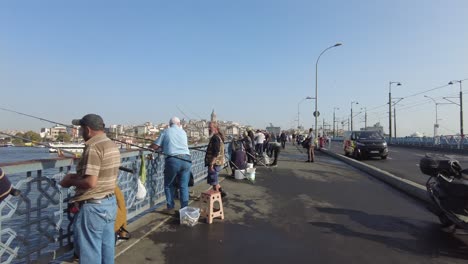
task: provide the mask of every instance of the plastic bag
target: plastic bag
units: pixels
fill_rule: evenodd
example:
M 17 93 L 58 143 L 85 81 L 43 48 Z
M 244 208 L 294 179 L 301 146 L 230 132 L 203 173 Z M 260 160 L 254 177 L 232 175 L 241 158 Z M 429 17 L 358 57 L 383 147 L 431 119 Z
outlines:
M 139 177 L 138 179 L 137 188 L 137 192 L 135 196 L 137 198 L 135 199 L 141 200 L 145 199 L 147 192 L 146 188 L 145 187 L 142 183 Z

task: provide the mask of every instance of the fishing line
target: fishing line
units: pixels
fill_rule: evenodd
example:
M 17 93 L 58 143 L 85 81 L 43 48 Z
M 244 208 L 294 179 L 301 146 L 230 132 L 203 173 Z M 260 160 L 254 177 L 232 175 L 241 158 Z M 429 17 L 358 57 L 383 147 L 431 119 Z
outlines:
M 166 154 L 160 151 L 155 150 L 151 148 L 143 147 L 133 144 L 124 142 L 124 141 L 119 140 L 111 138 L 109 138 L 115 141 L 132 146 L 145 150 L 159 154 L 161 154 L 167 157 L 171 157 L 174 158 L 191 163 L 193 162 L 190 160 L 184 159 L 177 156 L 173 155 Z
M 62 148 L 52 146 L 48 144 L 46 144 L 39 142 L 26 138 L 1 132 L 0 133 L 1 135 L 5 135 L 10 137 L 33 143 L 37 145 L 41 145 L 42 146 L 51 148 L 56 149 L 64 153 L 71 154 L 75 157 L 76 157 L 76 153 L 69 151 L 61 149 Z
M 54 124 L 58 124 L 66 127 L 73 128 L 73 126 L 64 124 L 57 122 L 56 122 L 46 119 L 39 117 L 34 116 L 27 114 L 12 110 L 1 107 L 0 108 L 0 109 L 6 111 L 22 115 L 38 119 L 44 121 L 49 122 Z
M 61 155 L 60 152 L 70 154 L 73 155 L 73 158 L 78 158 L 77 153 L 76 153 L 62 149 L 58 147 L 56 147 L 46 144 L 29 139 L 13 135 L 8 134 L 6 133 L 0 132 L 1 135 L 5 135 L 13 138 L 20 139 L 24 141 L 27 141 L 35 144 L 54 149 L 58 149 L 56 150 L 59 151 L 58 155 L 60 156 Z M 128 172 L 133 174 L 134 172 L 133 170 L 122 166 L 120 166 L 119 169 L 120 170 Z
M 50 120 L 43 118 L 27 114 L 9 109 L 1 107 L 0 108 L 0 109 L 6 111 L 18 114 L 29 117 L 37 119 L 51 123 L 61 125 L 70 128 L 74 128 L 74 126 L 61 123 Z M 122 134 L 122 136 L 124 136 L 139 139 L 150 141 L 154 141 L 153 140 L 145 138 L 135 136 L 125 135 L 127 134 Z
M 109 139 L 132 146 L 142 149 L 161 154 L 167 157 L 171 157 L 184 161 L 191 163 L 193 162 L 190 160 L 184 159 L 177 156 L 165 154 L 165 153 L 149 148 L 139 146 L 122 141 L 109 137 Z M 66 127 L 73 128 L 75 127 L 71 125 L 68 125 L 43 118 L 27 114 L 12 110 L 1 107 L 0 108 L 0 109 L 6 111 L 18 114 L 37 119 L 55 124 L 58 124 Z M 27 139 L 26 139 L 24 140 L 31 141 Z M 12 135 L 6 134 L 7 135 L 11 136 Z
M 125 134 L 120 134 L 121 136 L 133 138 L 147 141 L 151 142 L 155 141 L 152 139 L 145 138 L 134 136 L 133 136 Z

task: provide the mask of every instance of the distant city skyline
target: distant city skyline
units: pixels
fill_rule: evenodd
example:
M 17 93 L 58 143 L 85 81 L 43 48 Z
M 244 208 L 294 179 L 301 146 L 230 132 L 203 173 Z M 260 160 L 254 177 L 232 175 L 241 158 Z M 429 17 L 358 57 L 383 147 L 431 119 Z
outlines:
M 392 86 L 392 99 L 400 100 L 395 107 L 397 136 L 407 136 L 415 132 L 433 135 L 437 104 L 439 134 L 454 135 L 460 132 L 459 82 L 448 86 L 449 81 L 468 79 L 468 0 L 395 0 L 389 1 L 355 0 L 304 1 L 300 0 L 242 0 L 231 2 L 203 0 L 117 2 L 107 0 L 70 2 L 48 0 L 44 1 L 0 1 L 0 85 L 3 99 L 0 106 L 64 123 L 88 113 L 99 113 L 107 124 L 140 124 L 148 120 L 154 123 L 166 122 L 173 116 L 189 119 L 209 119 L 213 108 L 220 120 L 231 120 L 257 128 L 265 128 L 271 123 L 284 129 L 298 127 L 298 111 L 301 125 L 306 128 L 314 126 L 315 100 L 300 101 L 307 97 L 315 97 L 316 61 L 323 50 L 336 43 L 344 44 L 323 53 L 317 67 L 319 126 L 324 122 L 332 127 L 334 113 L 338 126 L 346 128 L 352 107 L 354 128 L 364 127 L 364 111 L 367 111 L 367 125 L 381 123 L 385 133 L 389 132 L 388 94 L 390 82 L 401 82 L 402 86 Z M 0 129 L 39 130 L 46 123 L 0 110 Z M 468 81 L 462 83 L 465 107 Z M 453 97 L 451 105 L 444 97 Z M 464 123 L 468 124 L 465 110 Z

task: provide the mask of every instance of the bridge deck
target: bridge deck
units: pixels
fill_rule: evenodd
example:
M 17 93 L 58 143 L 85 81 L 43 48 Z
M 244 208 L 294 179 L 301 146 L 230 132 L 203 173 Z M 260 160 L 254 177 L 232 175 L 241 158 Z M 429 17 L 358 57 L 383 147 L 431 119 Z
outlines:
M 271 169 L 258 166 L 255 184 L 228 178 L 221 183 L 230 194 L 224 201 L 225 221 L 217 220 L 211 225 L 201 222 L 192 228 L 180 226 L 177 218 L 169 217 L 157 212 L 151 212 L 130 225 L 132 239 L 118 245 L 116 263 L 342 263 L 464 263 L 468 260 L 467 239 L 452 236 L 441 232 L 436 218 L 425 210 L 420 203 L 373 178 L 345 164 L 319 152 L 315 163 L 305 163 L 306 154 L 294 146 L 288 145 L 280 155 L 278 167 Z M 198 193 L 209 187 L 203 183 L 193 188 Z M 199 202 L 195 201 L 190 205 L 197 207 Z

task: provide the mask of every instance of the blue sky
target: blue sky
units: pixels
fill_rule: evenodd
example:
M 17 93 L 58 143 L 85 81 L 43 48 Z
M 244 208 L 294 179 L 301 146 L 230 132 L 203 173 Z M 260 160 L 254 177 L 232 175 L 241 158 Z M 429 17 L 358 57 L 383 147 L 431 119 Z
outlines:
M 188 1 L 45 1 L 0 1 L 0 83 L 2 98 L 0 106 L 64 123 L 90 112 L 101 114 L 108 124 L 140 124 L 146 121 L 156 123 L 165 122 L 175 115 L 181 118 L 208 118 L 213 108 L 221 120 L 230 120 L 262 128 L 272 123 L 285 129 L 297 126 L 298 103 L 300 108 L 300 123 L 307 127 L 313 126 L 314 100 L 300 101 L 307 96 L 315 96 L 315 61 L 324 49 L 338 42 L 344 45 L 328 50 L 320 59 L 318 70 L 318 107 L 321 114 L 318 122 L 332 123 L 334 107 L 338 121 L 348 120 L 352 101 L 359 101 L 352 106 L 355 113 L 367 108 L 368 126 L 380 121 L 388 133 L 388 81 L 400 81 L 403 86 L 392 86 L 392 96 L 406 98 L 397 104 L 397 136 L 405 136 L 417 131 L 432 137 L 435 118 L 435 103 L 423 95 L 431 96 L 439 103 L 445 102 L 442 97 L 458 96 L 459 86 L 444 86 L 451 80 L 468 79 L 468 0 L 417 0 L 367 1 L 351 0 L 304 1 L 286 0 Z M 452 104 L 438 106 L 440 134 L 456 134 L 459 130 L 459 106 Z M 51 124 L 2 111 L 0 115 L 0 129 L 37 129 Z M 364 126 L 364 113 L 353 119 L 355 128 Z M 468 80 L 462 88 L 468 92 Z

